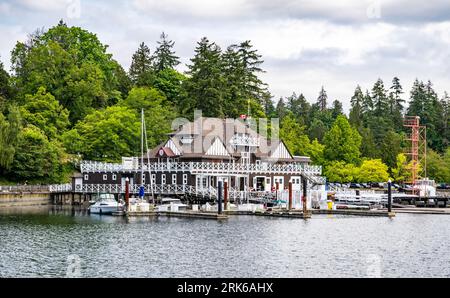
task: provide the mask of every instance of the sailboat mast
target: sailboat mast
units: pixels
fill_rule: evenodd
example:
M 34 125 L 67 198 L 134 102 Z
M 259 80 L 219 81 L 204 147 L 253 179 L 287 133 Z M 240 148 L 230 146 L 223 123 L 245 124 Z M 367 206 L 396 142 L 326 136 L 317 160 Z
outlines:
M 145 182 L 143 178 L 144 176 L 144 109 L 141 109 L 141 185 L 144 186 Z
M 150 187 L 151 195 L 153 203 L 155 203 L 154 193 L 153 188 L 153 180 L 151 171 L 150 166 L 150 157 L 148 145 L 147 133 L 146 128 L 145 119 L 144 117 L 143 126 L 144 135 L 145 143 L 145 147 L 147 159 L 147 168 L 149 176 L 150 181 L 149 185 Z

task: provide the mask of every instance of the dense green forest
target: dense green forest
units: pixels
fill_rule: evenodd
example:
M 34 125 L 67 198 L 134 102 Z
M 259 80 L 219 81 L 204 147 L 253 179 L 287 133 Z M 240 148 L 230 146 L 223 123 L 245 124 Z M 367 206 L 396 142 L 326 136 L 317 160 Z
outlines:
M 294 155 L 310 155 L 314 163 L 322 165 L 329 181 L 348 182 L 352 181 L 365 182 L 386 181 L 389 177 L 399 182 L 408 181 L 410 163 L 404 152 L 407 145 L 402 121 L 403 115 L 418 115 L 427 128 L 428 146 L 427 175 L 439 182 L 450 182 L 449 114 L 450 96 L 446 93 L 439 95 L 434 91 L 432 83 L 416 79 L 409 93 L 404 91 L 398 77 L 386 84 L 379 78 L 369 91 L 357 86 L 351 99 L 351 109 L 348 116 L 344 115 L 341 102 L 329 100 L 324 86 L 318 93 L 317 99 L 306 99 L 301 92 L 275 101 L 261 78 L 263 60 L 249 40 L 223 48 L 204 37 L 196 44 L 194 56 L 189 61 L 185 74 L 175 70 L 181 61 L 174 51 L 174 43 L 166 34 L 162 33 L 155 49 L 151 50 L 145 43 L 141 43 L 131 58 L 131 68 L 126 72 L 94 34 L 78 27 L 69 27 L 63 21 L 46 31 L 39 30 L 31 34 L 26 42 L 17 42 L 11 53 L 11 72 L 6 71 L 0 61 L 0 182 L 50 183 L 67 181 L 79 159 L 118 161 L 121 157 L 137 154 L 139 150 L 140 109 L 145 108 L 149 146 L 157 145 L 170 130 L 171 121 L 178 116 L 192 118 L 194 109 L 201 109 L 204 116 L 235 118 L 247 113 L 248 105 L 254 118 L 280 118 L 280 135 Z

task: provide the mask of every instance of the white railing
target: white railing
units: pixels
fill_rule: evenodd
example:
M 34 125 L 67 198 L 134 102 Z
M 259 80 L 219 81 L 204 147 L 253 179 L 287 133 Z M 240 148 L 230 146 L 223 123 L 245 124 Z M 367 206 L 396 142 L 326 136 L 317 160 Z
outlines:
M 153 185 L 152 188 L 148 184 L 144 186 L 146 195 L 153 193 L 159 195 L 188 195 L 212 199 L 217 199 L 217 189 L 213 187 L 202 188 L 198 188 L 194 186 L 186 185 Z M 288 190 L 281 190 L 276 192 L 264 191 L 243 191 L 229 186 L 228 193 L 228 200 L 236 202 L 245 202 L 250 199 L 276 199 L 288 201 Z M 77 185 L 73 191 L 77 193 L 112 193 L 121 194 L 125 193 L 125 186 L 118 184 L 84 184 L 82 185 Z M 63 184 L 59 185 L 49 185 L 47 189 L 51 192 L 61 192 L 72 191 L 72 188 L 70 184 Z M 298 190 L 293 190 L 293 202 L 295 206 L 301 198 L 302 192 Z M 129 194 L 138 194 L 141 185 L 133 184 L 129 186 Z M 308 197 L 312 195 L 314 197 L 315 190 L 308 189 Z
M 57 184 L 49 185 L 48 188 L 50 192 L 68 192 L 72 191 L 72 185 L 68 183 L 69 184 Z
M 49 186 L 47 185 L 6 185 L 4 186 L 0 185 L 0 192 L 11 193 L 21 193 L 25 192 L 36 193 L 45 193 L 49 192 Z
M 185 172 L 189 172 L 193 174 L 239 174 L 262 173 L 285 174 L 302 174 L 310 176 L 320 176 L 322 171 L 321 166 L 307 165 L 295 163 L 283 164 L 270 164 L 266 163 L 256 164 L 224 163 L 200 162 L 155 162 L 155 163 L 144 164 L 144 171 L 161 172 L 176 172 L 180 171 Z M 140 165 L 132 169 L 125 168 L 120 164 L 107 163 L 87 161 L 82 161 L 80 165 L 82 173 L 99 172 L 138 172 L 142 170 Z
M 154 193 L 159 195 L 170 194 L 187 194 L 199 196 L 210 197 L 217 197 L 217 189 L 213 187 L 203 188 L 196 188 L 195 186 L 185 185 L 153 185 L 151 188 L 149 184 L 144 185 L 145 193 L 148 194 Z M 88 193 L 125 193 L 125 186 L 118 184 L 83 184 L 76 187 L 75 192 Z M 140 185 L 133 184 L 129 186 L 129 191 L 131 194 L 135 194 L 139 193 Z

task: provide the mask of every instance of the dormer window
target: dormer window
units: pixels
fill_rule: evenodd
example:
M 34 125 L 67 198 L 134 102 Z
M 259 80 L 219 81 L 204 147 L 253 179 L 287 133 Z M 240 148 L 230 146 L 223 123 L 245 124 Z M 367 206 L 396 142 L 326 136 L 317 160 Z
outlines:
M 231 145 L 238 146 L 248 146 L 255 147 L 259 146 L 259 141 L 258 137 L 254 137 L 247 133 L 236 133 L 231 139 L 230 141 Z
M 191 144 L 193 141 L 193 137 L 191 136 L 183 136 L 181 139 L 181 143 L 184 144 Z

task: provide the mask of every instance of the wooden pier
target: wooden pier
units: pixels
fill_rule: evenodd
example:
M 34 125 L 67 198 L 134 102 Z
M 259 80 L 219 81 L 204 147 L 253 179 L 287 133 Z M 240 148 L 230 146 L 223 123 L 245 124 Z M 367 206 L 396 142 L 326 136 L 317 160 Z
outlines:
M 435 208 L 437 207 L 432 208 L 428 208 L 422 207 L 423 208 L 411 207 L 405 207 L 401 208 L 394 208 L 395 212 L 400 213 L 420 214 L 433 214 L 446 215 L 450 215 L 450 208 Z
M 224 210 L 221 215 L 214 211 L 186 211 L 182 212 L 160 211 L 134 212 L 118 212 L 112 215 L 120 216 L 137 217 L 157 217 L 161 216 L 191 218 L 212 219 L 216 219 L 220 220 L 229 218 L 231 216 L 260 216 L 271 217 L 288 218 L 307 219 L 311 218 L 313 214 L 345 215 L 352 216 L 366 216 L 387 217 L 391 217 L 395 216 L 395 213 L 388 213 L 387 211 L 373 210 L 325 210 L 314 209 L 308 210 L 305 214 L 302 210 L 291 210 L 257 211 Z
M 116 216 L 139 217 L 158 217 L 162 216 L 173 217 L 194 218 L 205 219 L 210 219 L 221 220 L 228 219 L 228 214 L 221 214 L 210 212 L 202 212 L 188 211 L 184 212 L 166 211 L 159 211 L 133 212 L 127 211 L 129 212 L 117 212 L 112 214 Z
M 262 211 L 254 211 L 256 212 L 249 211 L 227 210 L 224 212 L 229 215 L 247 215 L 264 216 L 273 217 L 296 218 L 311 218 L 312 215 L 317 214 L 343 215 L 360 216 L 374 216 L 389 217 L 388 211 L 370 210 L 353 210 L 347 209 L 335 210 L 311 209 L 305 213 L 301 210 L 284 210 Z

